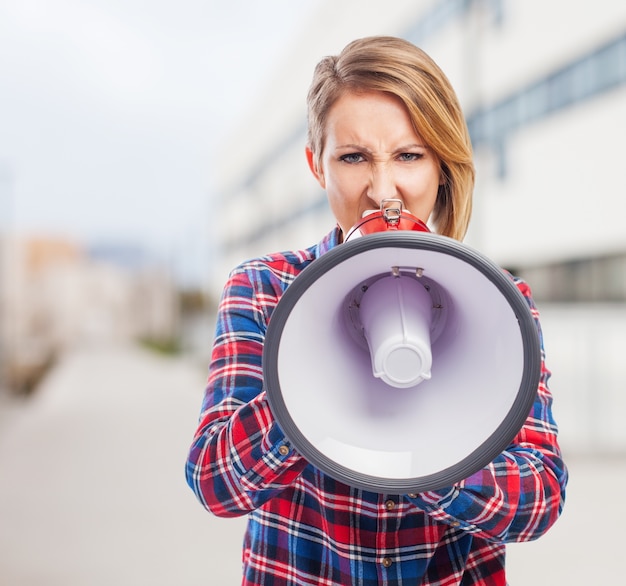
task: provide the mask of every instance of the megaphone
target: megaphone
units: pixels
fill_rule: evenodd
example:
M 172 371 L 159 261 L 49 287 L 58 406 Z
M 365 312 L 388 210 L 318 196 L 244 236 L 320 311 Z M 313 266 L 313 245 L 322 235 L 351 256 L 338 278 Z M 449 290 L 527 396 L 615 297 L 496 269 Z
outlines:
M 541 371 L 541 355 L 537 328 L 527 302 L 510 277 L 481 253 L 453 239 L 431 233 L 420 220 L 397 207 L 382 209 L 367 216 L 347 235 L 344 243 L 327 252 L 304 269 L 286 290 L 272 314 L 266 334 L 263 358 L 263 371 L 268 401 L 278 424 L 297 451 L 325 474 L 350 486 L 379 493 L 407 494 L 446 488 L 484 468 L 509 445 L 524 424 L 535 398 Z

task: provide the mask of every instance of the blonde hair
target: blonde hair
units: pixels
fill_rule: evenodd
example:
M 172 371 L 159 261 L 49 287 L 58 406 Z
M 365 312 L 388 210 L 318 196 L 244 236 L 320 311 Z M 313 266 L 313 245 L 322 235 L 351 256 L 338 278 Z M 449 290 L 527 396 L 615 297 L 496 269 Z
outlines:
M 446 76 L 432 59 L 423 51 L 408 41 L 399 38 L 378 36 L 360 39 L 348 44 L 339 55 L 326 57 L 317 64 L 307 98 L 308 112 L 308 145 L 315 157 L 315 163 L 319 167 L 326 138 L 325 133 L 326 121 L 331 107 L 346 92 L 380 91 L 396 96 L 404 103 L 416 131 L 441 162 L 443 181 L 439 188 L 432 219 L 436 232 L 460 240 L 465 236 L 470 219 L 475 175 L 472 148 L 467 126 L 455 92 Z

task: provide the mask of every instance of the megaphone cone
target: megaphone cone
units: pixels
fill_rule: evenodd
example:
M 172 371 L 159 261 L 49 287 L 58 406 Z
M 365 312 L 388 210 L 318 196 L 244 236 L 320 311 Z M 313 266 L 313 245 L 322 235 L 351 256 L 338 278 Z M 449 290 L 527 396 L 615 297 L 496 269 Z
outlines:
M 432 359 L 430 330 L 432 307 L 432 301 L 428 292 L 417 280 L 410 277 L 390 274 L 377 280 L 365 289 L 358 305 L 357 315 L 361 321 L 361 330 L 367 341 L 372 361 L 373 375 L 394 387 L 402 388 L 414 386 L 424 380 L 430 379 Z
M 296 449 L 312 464 L 335 479 L 355 487 L 382 493 L 410 493 L 445 488 L 480 470 L 505 449 L 524 424 L 536 395 L 542 365 L 537 327 L 525 300 L 510 277 L 491 261 L 460 242 L 419 229 L 366 234 L 337 246 L 309 265 L 287 289 L 270 318 L 264 348 L 263 369 L 268 399 L 276 420 Z

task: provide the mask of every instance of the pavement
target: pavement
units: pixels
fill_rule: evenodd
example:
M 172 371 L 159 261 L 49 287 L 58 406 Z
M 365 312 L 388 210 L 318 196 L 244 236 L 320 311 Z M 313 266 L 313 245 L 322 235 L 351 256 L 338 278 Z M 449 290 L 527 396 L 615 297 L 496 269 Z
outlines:
M 30 400 L 12 405 L 0 420 L 0 586 L 151 586 L 234 585 L 240 583 L 240 564 L 244 519 L 219 519 L 205 511 L 186 484 L 184 474 L 185 457 L 196 425 L 205 378 L 204 370 L 183 360 L 164 358 L 131 346 L 114 347 L 86 347 L 65 356 Z
M 204 511 L 184 481 L 184 462 L 198 416 L 206 369 L 185 359 L 161 357 L 134 346 L 85 346 L 65 355 L 30 398 L 0 400 L 0 586 L 235 586 L 241 583 L 240 560 L 245 518 L 219 519 Z M 626 458 L 617 455 L 600 457 L 573 455 L 567 458 L 571 476 L 565 513 L 549 533 L 535 543 L 509 545 L 508 573 L 510 586 L 609 585 L 625 583 L 621 559 L 626 512 L 626 501 L 618 490 L 626 484 Z

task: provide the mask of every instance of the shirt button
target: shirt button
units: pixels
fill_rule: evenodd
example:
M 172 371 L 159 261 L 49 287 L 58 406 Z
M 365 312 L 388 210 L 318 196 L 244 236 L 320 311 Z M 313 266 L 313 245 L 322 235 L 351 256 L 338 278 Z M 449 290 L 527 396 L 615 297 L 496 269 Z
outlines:
M 417 498 L 418 495 L 415 493 L 409 493 L 407 496 L 410 498 L 414 499 Z
M 449 524 L 454 528 L 458 528 L 460 526 L 460 522 L 458 521 L 453 521 Z
M 289 447 L 285 445 L 281 445 L 278 450 L 281 455 L 284 456 L 288 455 L 290 450 L 289 451 Z
M 384 557 L 382 561 L 382 565 L 386 568 L 389 568 L 393 563 L 392 559 L 388 557 Z
M 386 510 L 390 511 L 394 509 L 396 505 L 396 503 L 392 500 L 390 499 L 385 502 L 385 506 Z

